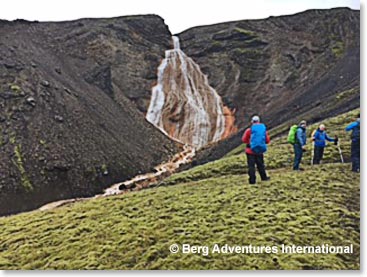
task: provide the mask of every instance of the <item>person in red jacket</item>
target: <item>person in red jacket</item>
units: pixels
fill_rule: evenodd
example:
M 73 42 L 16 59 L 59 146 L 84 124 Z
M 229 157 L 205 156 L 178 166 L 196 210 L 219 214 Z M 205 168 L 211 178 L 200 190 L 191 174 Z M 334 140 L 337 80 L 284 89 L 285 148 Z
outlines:
M 271 178 L 267 176 L 265 169 L 264 159 L 264 155 L 262 154 L 257 154 L 252 151 L 250 147 L 251 135 L 251 128 L 248 128 L 244 133 L 242 138 L 242 142 L 246 144 L 246 150 L 245 150 L 247 158 L 249 181 L 250 184 L 255 184 L 256 182 L 256 172 L 255 165 L 256 165 L 260 175 L 262 181 L 266 181 L 270 179 Z M 252 124 L 260 124 L 260 120 L 259 116 L 253 116 L 252 119 Z M 266 144 L 270 144 L 270 137 L 267 131 L 266 132 Z

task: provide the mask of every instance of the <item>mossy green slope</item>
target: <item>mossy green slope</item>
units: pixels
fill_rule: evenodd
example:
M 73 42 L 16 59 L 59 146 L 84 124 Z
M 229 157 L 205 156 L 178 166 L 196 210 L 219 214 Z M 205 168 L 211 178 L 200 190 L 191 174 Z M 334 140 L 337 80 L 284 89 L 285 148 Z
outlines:
M 253 186 L 247 185 L 247 177 L 239 168 L 244 166 L 244 155 L 233 155 L 213 164 L 209 174 L 203 173 L 211 168 L 207 165 L 171 177 L 171 183 L 167 181 L 161 184 L 181 183 L 174 186 L 164 186 L 117 196 L 76 203 L 45 212 L 36 211 L 8 217 L 0 218 L 0 269 L 360 269 L 360 248 L 359 175 L 350 171 L 350 164 L 331 163 L 312 167 L 307 164 L 305 172 L 295 172 L 283 167 L 281 162 L 275 163 L 274 169 L 270 170 L 271 180 Z M 198 254 L 170 254 L 169 247 L 172 243 L 211 246 L 215 244 L 270 246 L 290 245 L 313 246 L 324 244 L 335 245 L 354 245 L 354 254 L 210 254 L 206 256 Z M 281 157 L 281 153 L 272 152 L 270 147 L 268 161 L 274 155 Z
M 246 156 L 244 155 L 245 145 L 241 145 L 229 153 L 223 158 L 219 160 L 195 167 L 189 170 L 175 174 L 164 180 L 160 185 L 172 185 L 188 181 L 193 181 L 213 177 L 217 177 L 226 175 L 243 174 L 247 172 L 246 163 Z M 292 168 L 293 158 L 294 160 L 293 146 L 287 142 L 287 137 L 284 135 L 279 137 L 279 133 L 283 133 L 288 130 L 290 126 L 286 126 L 281 129 L 277 128 L 270 130 L 270 137 L 277 137 L 271 140 L 268 150 L 265 154 L 265 161 L 267 169 Z M 357 109 L 335 117 L 327 119 L 322 122 L 326 125 L 328 136 L 333 137 L 338 136 L 340 141 L 340 146 L 344 160 L 350 160 L 350 133 L 345 132 L 345 127 L 350 123 L 354 121 L 360 110 Z M 329 143 L 325 149 L 323 163 L 339 163 L 341 160 L 338 148 L 333 143 Z M 310 140 L 311 134 L 317 127 L 321 123 L 317 123 L 308 127 L 307 132 L 308 145 L 306 146 L 307 150 L 304 154 L 301 166 L 311 164 L 312 141 Z
M 327 132 L 330 137 L 338 136 L 340 140 L 340 145 L 343 150 L 346 151 L 350 149 L 350 133 L 345 132 L 344 130 L 347 125 L 352 122 L 355 121 L 356 117 L 360 111 L 360 109 L 356 109 L 340 115 L 335 117 L 329 118 L 317 123 L 311 125 L 307 127 L 308 150 L 310 150 L 312 145 L 310 140 L 311 134 L 321 123 L 325 124 L 327 128 Z M 286 134 L 291 126 L 299 123 L 296 121 L 291 124 L 291 125 L 287 124 L 278 126 L 275 128 L 270 130 L 270 137 L 277 137 L 272 140 L 269 147 L 269 151 L 267 155 L 273 157 L 279 155 L 273 155 L 274 151 L 278 151 L 275 149 L 280 149 L 283 155 L 287 153 L 292 149 L 291 145 L 287 143 L 287 138 L 284 134 Z M 331 160 L 326 160 L 329 162 L 340 161 L 338 151 L 335 151 L 337 147 L 333 147 L 332 143 L 329 143 L 329 146 L 325 150 L 325 154 L 326 156 L 330 155 L 334 158 Z M 227 157 L 244 153 L 244 146 L 242 145 L 229 152 L 226 156 Z M 310 153 L 310 151 L 307 151 L 306 155 Z M 348 152 L 346 152 L 347 156 L 348 157 Z M 278 135 L 283 134 L 283 136 Z
M 348 165 L 331 164 L 315 167 L 301 173 L 296 173 L 280 170 L 272 172 L 272 180 L 255 186 L 248 186 L 244 175 L 234 175 L 197 181 L 171 187 L 162 187 L 104 199 L 98 199 L 59 208 L 49 212 L 32 212 L 0 219 L 1 228 L 0 251 L 0 268 L 5 269 L 301 269 L 305 268 L 324 269 L 359 269 L 359 176 L 350 172 Z M 206 256 L 191 254 L 170 254 L 169 246 L 174 243 L 188 243 L 194 245 L 228 244 L 233 245 L 278 245 L 282 244 L 311 245 L 320 245 L 324 243 L 331 245 L 354 245 L 354 254 L 302 254 L 295 255 L 279 254 L 254 254 L 250 255 L 218 254 Z

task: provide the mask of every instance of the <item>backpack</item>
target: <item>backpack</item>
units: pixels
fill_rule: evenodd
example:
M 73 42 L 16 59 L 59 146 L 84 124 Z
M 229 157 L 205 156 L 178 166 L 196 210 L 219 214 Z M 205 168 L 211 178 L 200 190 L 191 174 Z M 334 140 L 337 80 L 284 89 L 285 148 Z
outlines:
M 288 134 L 288 138 L 287 139 L 288 143 L 293 144 L 297 143 L 296 142 L 296 135 L 298 127 L 297 125 L 292 125 L 290 129 Z
M 252 151 L 256 154 L 262 154 L 266 152 L 267 151 L 266 138 L 266 127 L 264 124 L 260 123 L 261 124 L 253 124 L 251 127 L 251 132 L 250 147 Z
M 351 139 L 356 142 L 359 142 L 360 140 L 360 124 L 359 124 L 354 128 L 353 128 L 351 136 Z

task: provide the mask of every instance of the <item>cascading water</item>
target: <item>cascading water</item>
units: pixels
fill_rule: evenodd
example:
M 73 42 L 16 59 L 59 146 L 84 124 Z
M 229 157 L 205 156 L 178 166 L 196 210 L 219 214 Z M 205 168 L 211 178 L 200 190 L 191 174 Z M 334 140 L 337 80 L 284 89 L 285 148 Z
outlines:
M 173 173 L 183 164 L 190 162 L 195 155 L 196 149 L 210 142 L 216 141 L 227 136 L 236 131 L 234 124 L 234 112 L 223 105 L 221 99 L 214 89 L 209 86 L 207 78 L 201 71 L 198 65 L 190 58 L 185 55 L 180 49 L 179 41 L 177 37 L 173 37 L 174 49 L 166 51 L 164 59 L 158 69 L 158 83 L 152 90 L 152 96 L 149 108 L 146 116 L 147 120 L 154 124 L 165 133 L 171 137 L 187 144 L 184 146 L 183 151 L 177 154 L 169 161 L 155 167 L 155 172 L 139 175 L 127 181 L 113 185 L 102 194 L 96 195 L 94 197 L 67 199 L 54 202 L 45 205 L 39 210 L 49 210 L 70 203 L 88 200 L 94 198 L 104 197 L 112 195 L 124 193 L 132 189 L 136 185 L 136 190 L 149 187 L 161 179 Z M 124 186 L 127 190 L 120 190 Z
M 207 77 L 202 73 L 198 65 L 181 50 L 178 37 L 172 37 L 174 48 L 165 52 L 165 58 L 160 65 L 158 69 L 158 80 L 157 85 L 153 87 L 151 100 L 146 117 L 148 121 L 156 126 L 169 136 L 189 145 L 199 148 L 210 142 L 219 141 L 225 132 L 226 128 L 226 121 L 224 113 L 224 107 L 220 97 L 214 89 L 209 85 Z

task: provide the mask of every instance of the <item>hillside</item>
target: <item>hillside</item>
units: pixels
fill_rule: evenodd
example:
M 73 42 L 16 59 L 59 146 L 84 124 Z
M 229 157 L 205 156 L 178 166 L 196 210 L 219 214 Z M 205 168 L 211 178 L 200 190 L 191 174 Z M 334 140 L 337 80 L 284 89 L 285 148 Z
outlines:
M 331 117 L 359 106 L 360 92 L 360 16 L 358 11 L 342 8 L 326 10 L 310 10 L 298 14 L 257 20 L 244 20 L 192 28 L 179 34 L 182 49 L 199 64 L 203 72 L 207 74 L 210 83 L 222 97 L 224 104 L 235 111 L 236 127 L 240 130 L 237 134 L 226 140 L 210 146 L 198 153 L 193 165 L 201 164 L 218 159 L 242 143 L 240 138 L 252 115 L 257 113 L 270 128 L 285 123 L 290 119 L 302 117 L 311 122 L 315 122 L 327 117 Z
M 33 209 L 47 202 L 67 198 L 94 195 L 113 183 L 131 178 L 140 173 L 150 171 L 153 166 L 167 160 L 176 153 L 180 151 L 179 147 L 146 121 L 139 109 L 149 104 L 150 90 L 156 79 L 156 70 L 165 51 L 169 46 L 171 34 L 161 17 L 149 15 L 101 19 L 85 19 L 67 22 L 54 22 L 0 21 L 0 215 Z M 138 94 L 145 95 L 145 100 L 141 99 L 136 104 L 132 98 Z
M 253 113 L 260 113 L 270 126 L 278 125 L 292 114 L 303 112 L 317 106 L 317 102 L 326 102 L 329 97 L 333 97 L 336 93 L 359 86 L 360 20 L 359 12 L 345 8 L 336 8 L 327 10 L 310 10 L 293 15 L 274 17 L 258 20 L 246 20 L 223 23 L 213 25 L 194 27 L 179 34 L 183 51 L 200 65 L 203 72 L 207 74 L 210 83 L 222 97 L 227 106 L 235 109 L 236 123 L 238 127 L 242 126 Z M 354 96 L 359 100 L 359 93 Z
M 77 203 L 44 212 L 36 211 L 0 218 L 0 269 L 360 269 L 360 175 L 350 172 L 350 164 L 339 164 L 339 153 L 332 144 L 328 146 L 325 153 L 325 164 L 314 166 L 305 165 L 305 172 L 293 172 L 290 168 L 291 153 L 283 135 L 273 140 L 265 157 L 271 181 L 248 186 L 243 149 L 239 148 L 220 160 L 173 175 L 151 189 Z M 170 254 L 169 247 L 172 243 L 199 245 L 227 244 L 232 245 L 322 245 L 354 245 L 354 254 L 248 254 L 244 255 L 222 254 L 212 254 L 205 256 L 198 254 Z M 343 153 L 348 160 L 349 136 L 342 129 L 355 117 L 359 110 L 352 111 L 324 121 L 330 135 L 339 134 Z M 272 130 L 272 135 L 283 132 L 284 126 Z M 309 162 L 309 150 L 304 160 L 304 164 Z

